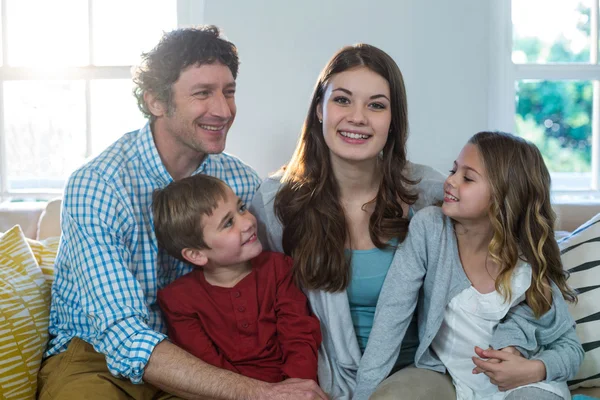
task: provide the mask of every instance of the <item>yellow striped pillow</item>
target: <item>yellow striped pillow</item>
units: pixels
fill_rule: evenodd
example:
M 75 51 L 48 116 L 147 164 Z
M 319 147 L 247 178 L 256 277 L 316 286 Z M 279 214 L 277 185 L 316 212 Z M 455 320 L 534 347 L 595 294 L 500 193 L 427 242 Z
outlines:
M 20 227 L 16 225 L 0 237 L 0 354 L 0 399 L 34 399 L 37 385 L 37 374 L 48 337 L 48 325 L 50 288 L 41 271 Z
M 42 273 L 47 283 L 50 287 L 54 279 L 54 264 L 60 240 L 60 237 L 50 237 L 40 241 L 27 238 L 27 241 L 32 250 L 37 263 L 42 272 Z

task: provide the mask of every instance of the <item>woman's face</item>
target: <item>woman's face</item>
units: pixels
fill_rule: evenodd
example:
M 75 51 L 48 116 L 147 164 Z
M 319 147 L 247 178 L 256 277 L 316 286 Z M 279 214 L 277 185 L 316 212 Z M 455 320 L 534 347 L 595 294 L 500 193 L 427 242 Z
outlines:
M 322 124 L 324 139 L 329 149 L 332 159 L 337 158 L 347 161 L 358 161 L 375 160 L 383 149 L 388 137 L 391 121 L 390 87 L 385 78 L 365 67 L 358 67 L 333 75 L 330 79 L 325 89 L 322 101 L 317 107 L 317 115 Z

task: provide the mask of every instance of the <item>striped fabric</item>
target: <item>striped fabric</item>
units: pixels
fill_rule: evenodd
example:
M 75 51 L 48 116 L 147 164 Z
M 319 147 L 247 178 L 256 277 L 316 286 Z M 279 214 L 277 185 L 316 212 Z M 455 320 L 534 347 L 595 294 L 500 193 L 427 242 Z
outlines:
M 564 268 L 571 273 L 568 284 L 578 292 L 578 304 L 570 304 L 570 310 L 577 324 L 576 330 L 585 351 L 585 357 L 579 372 L 572 380 L 568 382 L 571 389 L 582 387 L 600 387 L 600 213 L 565 238 L 559 241 Z
M 37 374 L 47 340 L 50 288 L 41 271 L 20 227 L 15 226 L 0 237 L 0 399 L 34 399 L 37 385 Z
M 47 285 L 51 287 L 54 277 L 54 263 L 59 245 L 60 237 L 50 237 L 40 241 L 26 238 L 27 242 L 32 250 L 37 263 L 45 279 Z

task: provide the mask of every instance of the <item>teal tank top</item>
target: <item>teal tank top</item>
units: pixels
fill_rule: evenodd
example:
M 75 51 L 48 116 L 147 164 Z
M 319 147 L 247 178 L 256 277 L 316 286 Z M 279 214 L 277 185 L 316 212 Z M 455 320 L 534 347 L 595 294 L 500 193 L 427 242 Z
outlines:
M 347 289 L 347 293 L 354 327 L 361 353 L 364 353 L 372 327 L 376 306 L 385 278 L 394 256 L 398 240 L 393 238 L 388 244 L 392 247 L 383 250 L 376 248 L 365 250 L 345 250 L 347 256 L 351 257 L 351 281 Z M 396 369 L 402 368 L 413 363 L 418 343 L 418 332 L 416 315 L 414 315 L 403 341 L 400 356 L 396 364 Z

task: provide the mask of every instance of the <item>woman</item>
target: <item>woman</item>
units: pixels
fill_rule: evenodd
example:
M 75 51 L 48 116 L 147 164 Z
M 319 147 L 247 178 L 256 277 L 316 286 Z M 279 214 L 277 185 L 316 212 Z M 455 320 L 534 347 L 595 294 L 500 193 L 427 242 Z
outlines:
M 262 244 L 273 251 L 283 251 L 295 259 L 294 273 L 297 280 L 306 290 L 314 312 L 321 321 L 323 341 L 319 355 L 319 381 L 322 388 L 334 398 L 351 398 L 356 382 L 356 372 L 371 329 L 377 299 L 397 245 L 407 234 L 409 218 L 415 211 L 442 199 L 443 176 L 431 168 L 406 161 L 406 142 L 408 134 L 407 106 L 404 83 L 400 70 L 391 57 L 379 49 L 364 43 L 341 49 L 329 62 L 318 79 L 300 139 L 292 159 L 282 171 L 263 182 L 253 201 L 253 210 L 259 221 Z M 414 318 L 405 338 L 393 383 L 384 381 L 373 399 L 390 392 L 396 398 L 414 398 L 431 392 L 437 399 L 454 398 L 454 390 L 448 377 L 437 372 L 406 367 L 413 363 L 418 340 L 416 322 Z

